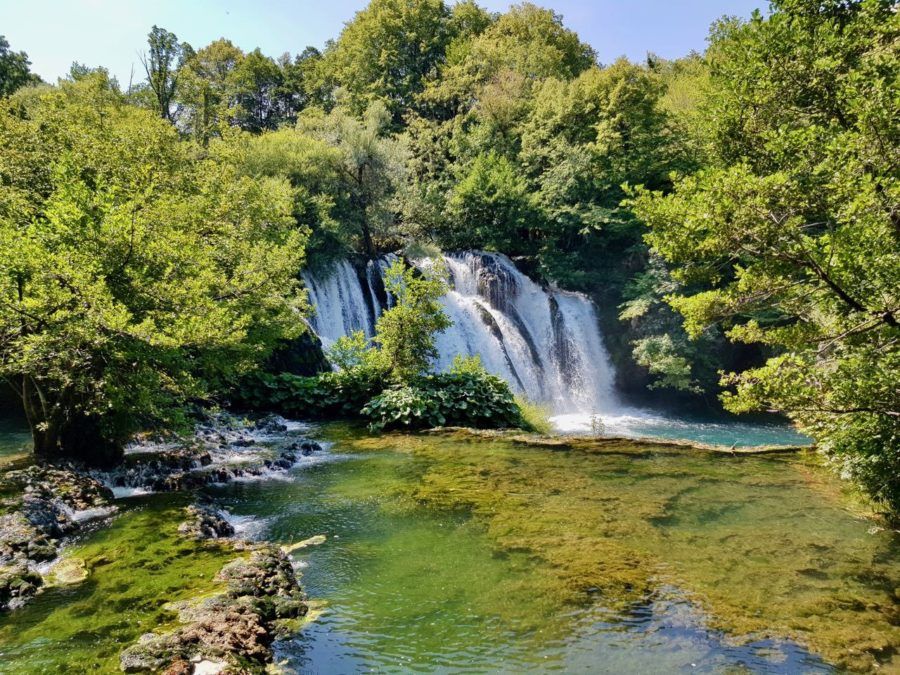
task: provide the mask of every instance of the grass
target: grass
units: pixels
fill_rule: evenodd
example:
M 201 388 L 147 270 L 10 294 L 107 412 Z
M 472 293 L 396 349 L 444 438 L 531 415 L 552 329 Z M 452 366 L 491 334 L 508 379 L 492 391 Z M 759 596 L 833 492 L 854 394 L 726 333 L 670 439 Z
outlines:
M 522 396 L 516 396 L 515 401 L 521 411 L 522 418 L 525 422 L 527 430 L 542 434 L 550 434 L 553 429 L 552 425 L 549 419 L 550 415 L 550 411 L 547 406 L 533 402 Z

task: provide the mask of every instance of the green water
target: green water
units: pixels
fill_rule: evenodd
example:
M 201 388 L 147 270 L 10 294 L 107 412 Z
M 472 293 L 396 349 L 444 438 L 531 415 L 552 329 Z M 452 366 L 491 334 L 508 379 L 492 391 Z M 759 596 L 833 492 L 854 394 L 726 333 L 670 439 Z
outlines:
M 325 533 L 326 544 L 297 553 L 309 595 L 328 604 L 321 618 L 281 650 L 292 669 L 319 672 L 386 671 L 745 672 L 829 672 L 829 663 L 865 670 L 882 660 L 885 673 L 898 667 L 890 652 L 900 644 L 895 592 L 900 592 L 900 539 L 851 511 L 835 480 L 794 457 L 734 457 L 627 445 L 563 452 L 467 438 L 394 436 L 356 440 L 351 435 L 332 446 L 332 460 L 297 473 L 295 481 L 234 485 L 214 492 L 233 513 L 255 517 L 260 534 L 286 543 Z
M 900 536 L 866 518 L 834 478 L 800 455 L 733 456 L 621 442 L 598 444 L 586 440 L 568 451 L 458 435 L 373 437 L 334 425 L 316 432 L 334 442 L 325 455 L 281 478 L 210 488 L 206 493 L 238 517 L 245 534 L 291 543 L 323 533 L 326 542 L 294 552 L 306 591 L 323 614 L 294 638 L 280 645 L 278 655 L 288 672 L 513 672 L 706 673 L 863 671 L 898 672 L 900 639 Z M 50 590 L 30 606 L 0 619 L 0 672 L 114 672 L 116 652 L 140 634 L 172 619 L 164 602 L 206 591 L 227 553 L 180 542 L 174 534 L 181 497 L 153 496 L 129 501 L 112 527 L 89 534 L 69 551 L 86 560 L 90 575 L 81 585 Z

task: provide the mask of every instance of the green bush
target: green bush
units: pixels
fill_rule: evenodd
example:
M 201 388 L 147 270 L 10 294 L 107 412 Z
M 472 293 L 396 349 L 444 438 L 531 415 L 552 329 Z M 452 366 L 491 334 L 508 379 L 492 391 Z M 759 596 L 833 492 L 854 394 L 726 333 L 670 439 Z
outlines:
M 329 372 L 309 377 L 297 376 L 285 373 L 278 374 L 260 373 L 243 381 L 237 389 L 234 402 L 240 406 L 255 410 L 276 411 L 284 415 L 308 419 L 328 417 L 359 417 L 365 404 L 384 389 L 385 373 L 378 368 L 358 367 L 337 372 Z
M 483 372 L 460 372 L 430 375 L 418 378 L 409 385 L 398 388 L 388 389 L 373 398 L 362 410 L 363 415 L 371 420 L 371 428 L 378 430 L 393 428 L 406 429 L 418 429 L 442 426 L 468 426 L 482 428 L 521 427 L 524 423 L 520 410 L 505 381 Z

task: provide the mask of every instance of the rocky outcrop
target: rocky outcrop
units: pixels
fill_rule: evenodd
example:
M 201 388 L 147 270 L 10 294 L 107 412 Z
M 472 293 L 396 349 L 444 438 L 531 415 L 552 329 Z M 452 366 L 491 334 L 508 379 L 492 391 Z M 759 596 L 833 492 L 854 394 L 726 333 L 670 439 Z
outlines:
M 188 518 L 179 527 L 179 532 L 184 535 L 196 540 L 220 539 L 230 537 L 235 534 L 233 526 L 225 519 L 220 511 L 211 506 L 205 505 L 190 505 L 186 510 Z
M 0 611 L 19 607 L 38 591 L 44 579 L 36 570 L 36 565 L 56 558 L 59 540 L 80 530 L 79 514 L 109 506 L 112 492 L 95 479 L 68 468 L 35 465 L 21 470 L 7 472 L 0 480 L 4 489 L 19 494 L 4 503 L 6 513 L 0 516 Z
M 198 425 L 191 439 L 176 447 L 137 446 L 131 449 L 122 465 L 110 472 L 95 472 L 93 475 L 116 488 L 126 488 L 157 492 L 170 492 L 194 489 L 215 483 L 224 483 L 239 478 L 258 477 L 270 472 L 287 471 L 301 458 L 322 450 L 318 443 L 305 439 L 295 441 L 275 453 L 266 454 L 258 439 L 287 432 L 288 428 L 280 417 L 274 416 L 265 417 L 248 426 L 241 420 L 223 414 Z
M 166 670 L 170 672 L 191 672 L 191 664 L 203 660 L 223 663 L 242 672 L 262 672 L 272 657 L 272 644 L 289 626 L 290 622 L 305 615 L 308 608 L 290 561 L 278 547 L 270 544 L 252 546 L 239 544 L 247 549 L 247 555 L 229 563 L 220 571 L 218 578 L 226 587 L 220 594 L 198 601 L 176 605 L 182 625 L 171 632 L 146 634 L 121 654 L 120 663 L 122 670 L 130 673 Z

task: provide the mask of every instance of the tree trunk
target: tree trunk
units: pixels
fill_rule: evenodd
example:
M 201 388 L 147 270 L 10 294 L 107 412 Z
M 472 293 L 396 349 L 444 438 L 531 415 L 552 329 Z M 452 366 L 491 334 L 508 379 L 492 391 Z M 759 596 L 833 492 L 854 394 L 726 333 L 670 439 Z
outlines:
M 45 458 L 59 453 L 59 425 L 53 414 L 48 410 L 48 404 L 39 386 L 31 376 L 23 376 L 22 393 L 23 408 L 32 433 L 34 454 Z
M 362 230 L 366 254 L 368 258 L 373 260 L 377 257 L 377 253 L 371 235 L 367 220 L 364 217 L 362 221 Z

